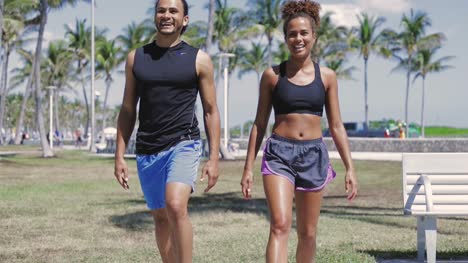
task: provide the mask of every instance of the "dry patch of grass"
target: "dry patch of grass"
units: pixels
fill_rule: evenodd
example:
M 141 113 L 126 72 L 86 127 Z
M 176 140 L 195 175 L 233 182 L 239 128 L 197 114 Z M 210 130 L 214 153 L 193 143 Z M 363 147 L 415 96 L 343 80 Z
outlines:
M 58 158 L 44 159 L 38 158 L 39 154 L 13 157 L 0 160 L 0 223 L 2 227 L 2 237 L 0 241 L 0 262 L 108 262 L 161 262 L 155 248 L 152 219 L 146 208 L 139 185 L 134 160 L 129 160 L 131 177 L 130 181 L 131 189 L 127 192 L 122 190 L 113 177 L 113 160 L 100 158 L 79 151 L 59 152 Z M 326 190 L 319 226 L 318 241 L 318 262 L 374 262 L 382 258 L 416 258 L 416 218 L 402 216 L 401 163 L 396 162 L 355 161 L 360 183 L 359 199 L 351 203 L 346 202 L 343 186 L 343 166 L 338 162 L 333 163 L 339 176 Z M 209 194 L 202 194 L 205 184 L 198 182 L 196 191 L 192 197 L 189 208 L 194 230 L 194 262 L 264 262 L 264 253 L 269 231 L 268 213 L 257 163 L 252 200 L 247 201 L 242 199 L 239 183 L 244 161 L 234 161 L 220 163 L 221 177 L 216 187 Z M 439 219 L 438 255 L 441 259 L 468 255 L 468 220 L 461 218 Z M 292 231 L 289 246 L 290 262 L 294 262 L 295 247 L 298 239 Z

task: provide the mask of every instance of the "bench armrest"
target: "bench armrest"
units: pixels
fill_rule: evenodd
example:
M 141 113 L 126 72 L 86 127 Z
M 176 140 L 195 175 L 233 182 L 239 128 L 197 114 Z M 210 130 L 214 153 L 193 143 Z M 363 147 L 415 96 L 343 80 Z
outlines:
M 432 212 L 433 210 L 432 190 L 432 187 L 431 182 L 428 176 L 424 174 L 420 174 L 420 178 L 417 181 L 422 180 L 423 186 L 424 184 L 425 191 L 426 205 L 426 209 L 428 212 Z

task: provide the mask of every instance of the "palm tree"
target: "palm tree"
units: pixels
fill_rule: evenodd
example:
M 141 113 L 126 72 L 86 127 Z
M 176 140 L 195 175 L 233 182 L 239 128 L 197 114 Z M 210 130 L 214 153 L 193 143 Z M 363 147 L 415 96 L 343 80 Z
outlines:
M 43 153 L 43 157 L 50 157 L 54 156 L 54 155 L 47 142 L 46 133 L 44 125 L 44 119 L 42 109 L 42 92 L 41 87 L 40 68 L 42 48 L 43 36 L 44 36 L 45 26 L 47 22 L 47 16 L 49 8 L 49 4 L 47 0 L 40 0 L 39 12 L 40 14 L 40 27 L 39 27 L 37 43 L 33 62 L 32 73 L 32 80 L 35 97 L 35 105 L 36 121 L 39 131 L 40 139 Z
M 72 74 L 71 73 L 71 67 L 73 55 L 66 42 L 62 40 L 57 40 L 59 41 L 50 42 L 42 66 L 43 70 L 42 83 L 45 87 L 52 86 L 56 87 L 53 98 L 54 102 L 54 123 L 55 125 L 54 130 L 61 130 L 58 107 L 59 107 L 58 100 L 60 97 L 60 93 L 66 90 L 72 90 L 72 86 L 70 84 Z
M 368 62 L 371 52 L 379 52 L 383 47 L 383 37 L 381 33 L 377 31 L 380 26 L 385 22 L 385 18 L 370 16 L 365 13 L 361 13 L 358 17 L 359 25 L 357 29 L 355 29 L 356 35 L 352 42 L 353 47 L 359 49 L 360 53 L 364 61 L 364 91 L 365 113 L 365 122 L 368 128 L 369 126 L 369 121 L 368 114 L 369 110 L 368 99 Z
M 206 52 L 209 52 L 211 48 L 213 39 L 214 29 L 215 9 L 216 9 L 215 0 L 209 0 L 208 7 L 209 12 L 208 16 L 207 31 L 205 43 L 204 49 L 205 47 Z
M 431 26 L 431 21 L 427 14 L 423 12 L 418 12 L 414 13 L 412 9 L 408 17 L 405 13 L 400 21 L 404 31 L 397 34 L 388 33 L 388 35 L 394 36 L 390 41 L 390 46 L 395 57 L 401 62 L 406 62 L 406 83 L 405 106 L 405 123 L 408 123 L 408 117 L 409 95 L 411 74 L 413 69 L 413 63 L 415 54 L 421 49 L 428 49 L 440 46 L 442 40 L 446 37 L 441 33 L 435 33 L 428 35 L 425 34 L 427 28 Z M 409 129 L 406 129 L 406 136 L 408 137 Z
M 46 133 L 44 125 L 44 118 L 42 108 L 42 101 L 41 78 L 40 70 L 42 49 L 42 44 L 49 11 L 55 9 L 59 9 L 63 7 L 68 4 L 74 5 L 80 0 L 40 0 L 39 5 L 39 12 L 40 22 L 39 26 L 37 42 L 35 52 L 32 74 L 34 91 L 35 91 L 36 112 L 36 119 L 38 127 L 41 140 L 42 151 L 43 157 L 52 157 L 54 154 L 50 148 L 46 138 Z M 88 2 L 90 1 L 84 0 L 82 0 Z
M 352 72 L 358 69 L 354 66 L 353 66 L 346 68 L 345 66 L 345 62 L 346 64 L 347 60 L 342 58 L 338 58 L 336 59 L 327 59 L 325 62 L 325 66 L 333 70 L 336 74 L 337 78 L 341 79 L 352 80 L 353 80 L 352 76 Z
M 17 122 L 18 115 L 19 109 L 18 105 L 20 105 L 22 100 L 22 95 L 18 94 L 9 94 L 7 97 L 6 101 L 6 105 L 9 110 L 6 113 L 6 119 L 8 119 L 9 120 L 7 124 L 9 127 L 6 128 L 12 128 L 12 124 Z
M 4 35 L 3 34 L 3 21 L 4 5 L 4 0 L 0 0 L 0 36 Z M 3 40 L 0 40 L 0 44 L 1 44 Z M 1 47 L 0 49 L 0 55 L 1 53 Z
M 423 49 L 418 51 L 415 61 L 417 70 L 413 82 L 418 78 L 422 78 L 422 93 L 421 116 L 421 134 L 424 139 L 425 135 L 424 112 L 425 110 L 425 81 L 427 74 L 432 73 L 437 73 L 454 67 L 444 64 L 448 61 L 454 58 L 454 56 L 446 56 L 438 59 L 434 61 L 435 54 L 439 49 L 439 47 L 429 49 Z
M 192 23 L 191 22 L 190 27 L 189 26 L 182 36 L 182 39 L 191 45 L 195 47 L 202 48 L 206 45 L 207 25 L 205 22 L 201 21 L 197 21 Z
M 267 64 L 265 62 L 265 58 L 267 54 L 267 48 L 263 48 L 261 44 L 257 43 L 252 43 L 251 49 L 241 53 L 239 65 L 240 69 L 238 73 L 240 78 L 245 74 L 251 71 L 255 71 L 257 78 L 257 84 L 261 83 L 260 82 L 260 75 L 262 71 L 266 68 Z
M 130 51 L 142 46 L 149 42 L 153 39 L 156 32 L 153 22 L 149 19 L 146 19 L 138 24 L 133 22 L 123 29 L 123 33 L 116 37 L 116 41 L 122 45 L 122 52 L 127 55 Z
M 253 17 L 256 17 L 255 22 L 262 27 L 262 31 L 263 31 L 267 39 L 268 44 L 267 47 L 267 64 L 269 68 L 272 64 L 273 58 L 273 53 L 272 48 L 274 36 L 280 33 L 279 27 L 282 23 L 281 14 L 281 8 L 282 0 L 257 0 L 248 2 L 251 3 L 253 12 Z
M 27 26 L 28 21 L 26 19 L 25 13 L 28 13 L 35 4 L 30 0 L 25 0 L 20 2 L 19 0 L 7 0 L 2 11 L 3 24 L 2 25 L 2 35 L 0 35 L 2 40 L 1 44 L 3 61 L 2 62 L 2 71 L 0 83 L 0 130 L 2 130 L 4 120 L 4 116 L 6 108 L 6 100 L 8 93 L 8 72 L 10 55 L 17 47 L 22 45 L 24 37 L 23 35 Z M 2 136 L 0 136 L 0 145 L 2 142 Z
M 215 18 L 214 27 L 215 33 L 214 37 L 217 42 L 218 48 L 220 52 L 232 52 L 239 46 L 238 41 L 252 37 L 254 37 L 261 31 L 254 25 L 253 25 L 249 19 L 249 15 L 240 9 L 228 6 L 226 1 L 216 0 L 217 8 L 215 12 Z
M 288 60 L 290 54 L 286 44 L 283 41 L 279 43 L 278 48 L 277 50 L 273 52 L 273 60 L 275 64 L 279 64 L 284 61 Z
M 216 6 L 214 28 L 215 31 L 214 38 L 217 43 L 218 50 L 222 53 L 232 53 L 237 55 L 229 60 L 229 75 L 234 71 L 241 52 L 239 42 L 244 39 L 252 38 L 258 35 L 259 31 L 258 27 L 252 24 L 248 18 L 249 14 L 245 13 L 240 9 L 227 6 L 227 1 L 216 0 Z
M 112 75 L 114 70 L 124 61 L 123 57 L 120 57 L 121 49 L 116 46 L 116 40 L 101 40 L 96 43 L 97 45 L 96 60 L 97 64 L 96 68 L 97 72 L 104 74 L 104 78 L 106 85 L 106 89 L 104 98 L 102 120 L 103 125 L 102 129 L 106 128 L 106 117 L 107 103 L 110 87 L 113 81 Z
M 316 41 L 312 49 L 311 56 L 316 63 L 321 64 L 322 60 L 326 59 L 326 57 L 331 56 L 335 57 L 339 56 L 344 59 L 346 53 L 351 47 L 348 42 L 349 31 L 346 27 L 340 26 L 336 26 L 332 21 L 331 16 L 334 14 L 331 12 L 327 12 L 321 17 L 320 21 L 320 25 L 317 31 L 317 36 Z
M 76 63 L 76 75 L 78 76 L 78 80 L 81 84 L 81 86 L 87 114 L 85 115 L 87 116 L 84 133 L 87 136 L 90 123 L 90 110 L 86 85 L 85 69 L 89 65 L 90 61 L 91 52 L 90 48 L 91 44 L 91 27 L 86 27 L 86 20 L 84 19 L 82 20 L 76 20 L 74 28 L 72 28 L 65 24 L 65 36 L 68 40 L 69 46 L 73 51 L 75 57 Z M 96 42 L 103 38 L 107 30 L 103 29 L 96 29 Z
M 63 121 L 63 126 L 70 131 L 74 131 L 74 130 L 82 125 L 86 119 L 86 115 L 84 114 L 85 110 L 85 105 L 79 100 L 75 98 L 72 102 L 64 96 L 61 96 L 59 99 L 60 111 L 59 109 L 60 116 Z
M 13 76 L 11 79 L 10 87 L 14 88 L 22 84 L 27 81 L 20 110 L 19 116 L 16 123 L 16 128 L 15 143 L 16 145 L 20 144 L 22 135 L 20 131 L 23 131 L 27 107 L 30 95 L 32 91 L 32 80 L 31 78 L 34 55 L 30 52 L 20 48 L 17 52 L 20 56 L 21 63 L 20 64 L 21 66 L 16 68 L 12 70 Z

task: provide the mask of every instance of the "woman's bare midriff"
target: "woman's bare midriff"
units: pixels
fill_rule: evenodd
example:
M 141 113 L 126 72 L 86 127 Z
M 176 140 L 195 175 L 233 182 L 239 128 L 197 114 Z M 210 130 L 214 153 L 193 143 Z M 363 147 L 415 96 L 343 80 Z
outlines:
M 321 117 L 316 115 L 311 114 L 295 113 L 290 114 L 283 114 L 275 116 L 275 124 L 273 128 L 273 133 L 278 135 L 282 137 L 297 140 L 307 140 L 316 139 L 322 137 L 321 121 Z

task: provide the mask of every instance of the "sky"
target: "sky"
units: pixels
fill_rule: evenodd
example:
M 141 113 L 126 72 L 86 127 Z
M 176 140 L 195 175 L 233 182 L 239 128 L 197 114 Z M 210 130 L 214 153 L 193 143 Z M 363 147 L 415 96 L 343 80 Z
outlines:
M 321 2 L 323 11 L 334 11 L 333 21 L 340 25 L 352 26 L 357 24 L 356 14 L 363 12 L 384 17 L 386 21 L 381 29 L 387 27 L 399 31 L 401 18 L 404 13 L 408 14 L 410 9 L 427 12 L 432 21 L 432 26 L 427 33 L 443 32 L 447 39 L 437 57 L 456 56 L 449 63 L 453 68 L 441 73 L 429 74 L 426 79 L 426 100 L 425 121 L 426 125 L 448 126 L 464 128 L 468 128 L 468 86 L 467 82 L 468 68 L 468 37 L 465 28 L 468 24 L 466 13 L 468 9 L 468 0 L 439 1 L 435 0 L 329 0 Z M 404 120 L 406 78 L 403 72 L 391 72 L 397 61 L 380 58 L 372 54 L 369 60 L 368 78 L 369 92 L 369 120 L 378 120 L 387 118 Z M 153 15 L 147 13 L 154 0 L 96 0 L 95 22 L 98 27 L 105 27 L 109 29 L 107 37 L 112 38 L 122 33 L 123 28 L 133 21 L 138 22 Z M 231 127 L 255 118 L 258 96 L 258 87 L 255 73 L 246 74 L 240 80 L 235 72 L 230 80 L 228 105 L 229 125 Z M 353 74 L 354 80 L 338 80 L 341 114 L 344 122 L 364 121 L 364 79 L 363 60 L 356 54 L 351 54 L 348 66 L 358 67 Z M 70 7 L 50 13 L 46 31 L 47 40 L 64 38 L 64 24 L 74 25 L 76 19 L 86 18 L 90 22 L 90 5 L 82 3 L 74 7 Z M 421 80 L 416 80 L 411 86 L 409 100 L 409 121 L 419 123 L 421 111 L 421 95 L 422 85 Z M 125 80 L 123 74 L 116 73 L 109 100 L 111 105 L 119 105 L 122 101 Z M 190 9 L 190 21 L 207 20 L 208 12 L 205 7 L 207 0 L 189 1 Z M 218 104 L 223 122 L 224 111 L 223 99 L 223 83 L 221 80 L 217 85 Z M 230 6 L 245 7 L 248 0 L 227 0 Z M 103 94 L 105 86 L 103 81 L 96 81 L 96 89 Z M 201 119 L 201 106 L 199 112 L 199 119 Z M 125 69 L 123 64 L 118 71 Z

